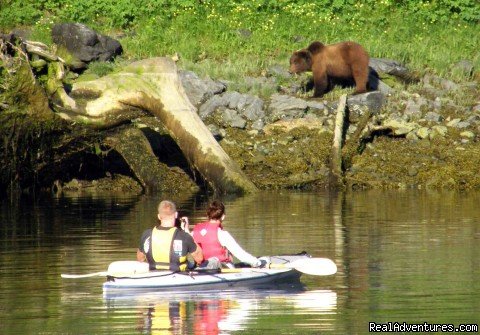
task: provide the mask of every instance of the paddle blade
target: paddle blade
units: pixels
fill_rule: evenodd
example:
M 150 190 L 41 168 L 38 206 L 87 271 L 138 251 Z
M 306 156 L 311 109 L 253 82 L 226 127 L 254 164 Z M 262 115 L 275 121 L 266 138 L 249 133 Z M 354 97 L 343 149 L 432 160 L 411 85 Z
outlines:
M 149 264 L 147 263 L 135 261 L 116 261 L 109 264 L 108 271 L 77 275 L 73 274 L 61 274 L 62 278 L 74 279 L 81 278 L 86 278 L 98 276 L 103 276 L 126 277 L 138 274 L 144 274 L 149 272 Z
M 61 277 L 64 278 L 69 279 L 86 278 L 99 276 L 103 276 L 102 277 L 107 275 L 107 272 L 95 272 L 97 273 L 82 274 L 78 275 L 74 274 L 61 274 Z
M 289 262 L 289 266 L 296 269 L 296 270 L 306 274 L 313 275 L 323 275 L 321 276 L 332 275 L 337 272 L 337 267 L 335 263 L 331 260 L 327 258 L 306 258 L 304 259 L 299 259 L 290 263 Z
M 109 264 L 108 270 L 108 275 L 118 277 L 129 276 L 137 274 L 143 274 L 149 272 L 149 264 L 145 262 L 131 261 L 116 261 Z
M 334 262 L 327 258 L 302 258 L 289 263 L 281 264 L 270 264 L 270 268 L 291 268 L 303 273 L 311 275 L 316 275 L 323 276 L 335 274 L 337 272 L 337 268 Z

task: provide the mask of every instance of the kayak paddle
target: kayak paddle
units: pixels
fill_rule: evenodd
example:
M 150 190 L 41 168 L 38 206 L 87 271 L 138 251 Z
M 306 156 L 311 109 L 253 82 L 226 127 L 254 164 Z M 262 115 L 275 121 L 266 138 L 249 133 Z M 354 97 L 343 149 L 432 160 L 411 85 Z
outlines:
M 272 269 L 277 268 L 287 268 L 294 269 L 305 274 L 323 276 L 336 274 L 337 270 L 337 265 L 331 260 L 327 258 L 303 258 L 288 263 L 280 264 L 271 263 L 267 266 Z

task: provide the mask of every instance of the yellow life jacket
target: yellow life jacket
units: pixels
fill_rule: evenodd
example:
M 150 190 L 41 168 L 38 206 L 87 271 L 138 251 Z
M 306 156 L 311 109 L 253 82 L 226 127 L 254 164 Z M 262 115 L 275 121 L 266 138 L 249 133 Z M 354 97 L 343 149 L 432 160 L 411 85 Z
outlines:
M 178 228 L 174 227 L 167 230 L 165 229 L 157 229 L 157 227 L 152 228 L 151 241 L 151 245 L 150 249 L 152 258 L 154 263 L 154 268 L 158 270 L 165 270 L 172 269 L 172 265 L 174 265 L 173 268 L 178 267 L 180 271 L 185 271 L 187 268 L 187 259 L 186 255 L 179 256 L 175 255 L 171 258 L 173 251 L 173 241 Z

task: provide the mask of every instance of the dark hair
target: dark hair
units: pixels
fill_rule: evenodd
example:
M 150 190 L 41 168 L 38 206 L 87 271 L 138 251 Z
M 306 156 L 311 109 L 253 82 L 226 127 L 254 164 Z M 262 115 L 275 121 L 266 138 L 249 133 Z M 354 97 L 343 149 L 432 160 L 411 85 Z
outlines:
M 220 220 L 224 214 L 225 212 L 225 208 L 224 204 L 221 201 L 215 200 L 214 201 L 210 203 L 207 209 L 207 217 L 210 219 L 216 220 Z

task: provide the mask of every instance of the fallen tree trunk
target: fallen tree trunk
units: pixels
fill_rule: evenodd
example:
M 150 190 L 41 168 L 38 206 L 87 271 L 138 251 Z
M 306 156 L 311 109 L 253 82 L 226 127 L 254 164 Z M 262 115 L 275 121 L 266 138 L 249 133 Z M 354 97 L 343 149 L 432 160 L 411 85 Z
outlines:
M 229 157 L 215 139 L 198 115 L 195 108 L 190 102 L 179 79 L 175 63 L 167 58 L 153 58 L 132 63 L 121 72 L 109 75 L 93 81 L 76 83 L 72 86 L 71 96 L 79 101 L 86 100 L 84 104 L 77 103 L 77 109 L 72 109 L 65 105 L 60 114 L 65 119 L 84 123 L 99 129 L 112 127 L 141 115 L 146 111 L 158 117 L 182 151 L 189 162 L 216 191 L 222 193 L 248 193 L 256 191 L 255 186 Z

